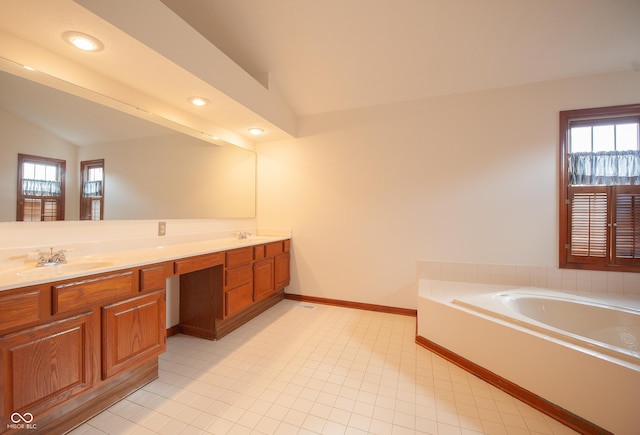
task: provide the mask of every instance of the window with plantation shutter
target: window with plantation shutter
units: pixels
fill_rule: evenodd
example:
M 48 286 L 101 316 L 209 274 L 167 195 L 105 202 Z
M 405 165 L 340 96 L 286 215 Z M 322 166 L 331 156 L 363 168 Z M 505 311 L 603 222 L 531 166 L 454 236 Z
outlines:
M 104 220 L 104 159 L 95 159 L 97 160 L 81 161 L 81 175 L 80 210 L 80 220 Z
M 62 160 L 37 156 L 18 154 L 18 169 L 16 221 L 47 221 L 64 220 L 65 188 L 65 174 L 66 162 Z
M 560 112 L 560 238 L 559 242 L 560 267 L 640 272 L 640 104 Z

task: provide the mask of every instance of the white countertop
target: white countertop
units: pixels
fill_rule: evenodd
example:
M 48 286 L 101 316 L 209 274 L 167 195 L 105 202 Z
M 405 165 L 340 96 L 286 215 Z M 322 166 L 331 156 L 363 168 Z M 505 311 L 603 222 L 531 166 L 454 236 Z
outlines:
M 5 262 L 0 264 L 0 291 L 95 274 L 118 270 L 194 256 L 289 239 L 291 237 L 275 236 L 255 236 L 247 239 L 227 238 L 205 240 L 194 242 L 176 243 L 140 248 L 107 251 L 85 256 L 72 256 L 67 253 L 67 264 L 56 266 L 35 267 L 35 261 Z

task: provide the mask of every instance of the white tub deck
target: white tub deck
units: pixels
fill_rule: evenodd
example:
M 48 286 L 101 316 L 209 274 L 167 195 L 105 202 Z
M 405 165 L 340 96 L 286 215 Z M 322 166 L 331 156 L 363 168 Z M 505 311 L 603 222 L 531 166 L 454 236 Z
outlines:
M 637 407 L 640 402 L 640 361 L 615 358 L 541 332 L 453 304 L 452 300 L 480 294 L 518 289 L 516 286 L 508 286 L 421 280 L 418 301 L 418 336 L 433 342 L 568 411 L 616 434 L 634 434 L 640 426 L 640 414 Z M 594 295 L 594 299 L 632 308 L 640 309 L 640 300 L 619 295 Z

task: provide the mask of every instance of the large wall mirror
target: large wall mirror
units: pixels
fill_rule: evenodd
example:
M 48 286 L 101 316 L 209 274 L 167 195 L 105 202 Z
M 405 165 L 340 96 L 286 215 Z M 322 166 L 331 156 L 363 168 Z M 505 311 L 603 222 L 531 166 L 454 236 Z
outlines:
M 134 116 L 0 70 L 0 221 L 16 221 L 17 183 L 17 155 L 25 154 L 66 160 L 66 195 L 65 214 L 66 220 L 80 219 L 80 162 L 104 158 L 104 219 L 155 219 L 242 218 L 255 217 L 256 157 L 253 151 L 231 145 L 217 145 Z

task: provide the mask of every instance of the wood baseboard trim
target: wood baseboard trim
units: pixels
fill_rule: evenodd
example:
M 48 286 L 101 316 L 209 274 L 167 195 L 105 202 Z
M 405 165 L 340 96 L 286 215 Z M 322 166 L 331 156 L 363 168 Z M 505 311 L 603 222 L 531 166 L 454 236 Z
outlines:
M 310 296 L 291 294 L 285 293 L 285 299 L 295 300 L 303 302 L 316 303 L 335 306 L 372 311 L 417 317 L 417 310 L 380 305 L 356 302 L 333 299 Z
M 216 340 L 220 339 L 231 332 L 244 324 L 265 311 L 284 299 L 284 292 L 280 290 L 275 293 L 255 303 L 243 311 L 224 320 L 220 320 L 216 319 Z
M 215 330 L 207 329 L 194 326 L 179 324 L 177 332 L 182 334 L 196 337 L 209 340 L 214 340 L 217 338 Z
M 45 417 L 36 416 L 37 430 L 32 431 L 39 434 L 52 435 L 58 435 L 70 431 L 148 383 L 158 378 L 158 357 L 140 366 L 114 378 L 109 382 L 74 399 L 56 408 Z M 23 433 L 32 432 L 29 430 L 21 430 L 17 432 Z M 0 433 L 4 433 L 4 428 L 0 428 Z
M 416 334 L 416 343 L 421 346 L 433 352 L 481 379 L 496 387 L 545 414 L 553 418 L 568 427 L 582 434 L 599 435 L 613 435 L 612 433 L 554 404 L 510 381 L 459 355 L 436 343 Z
M 210 340 L 218 340 L 279 302 L 284 298 L 284 290 L 280 290 L 263 299 L 256 302 L 249 307 L 239 313 L 225 319 L 214 319 L 213 324 L 211 328 L 206 328 L 184 324 L 180 323 L 169 328 L 166 331 L 168 337 L 178 334 L 182 334 Z
M 169 337 L 178 334 L 180 331 L 180 326 L 181 325 L 177 324 L 168 328 L 167 327 L 166 333 L 167 337 Z

